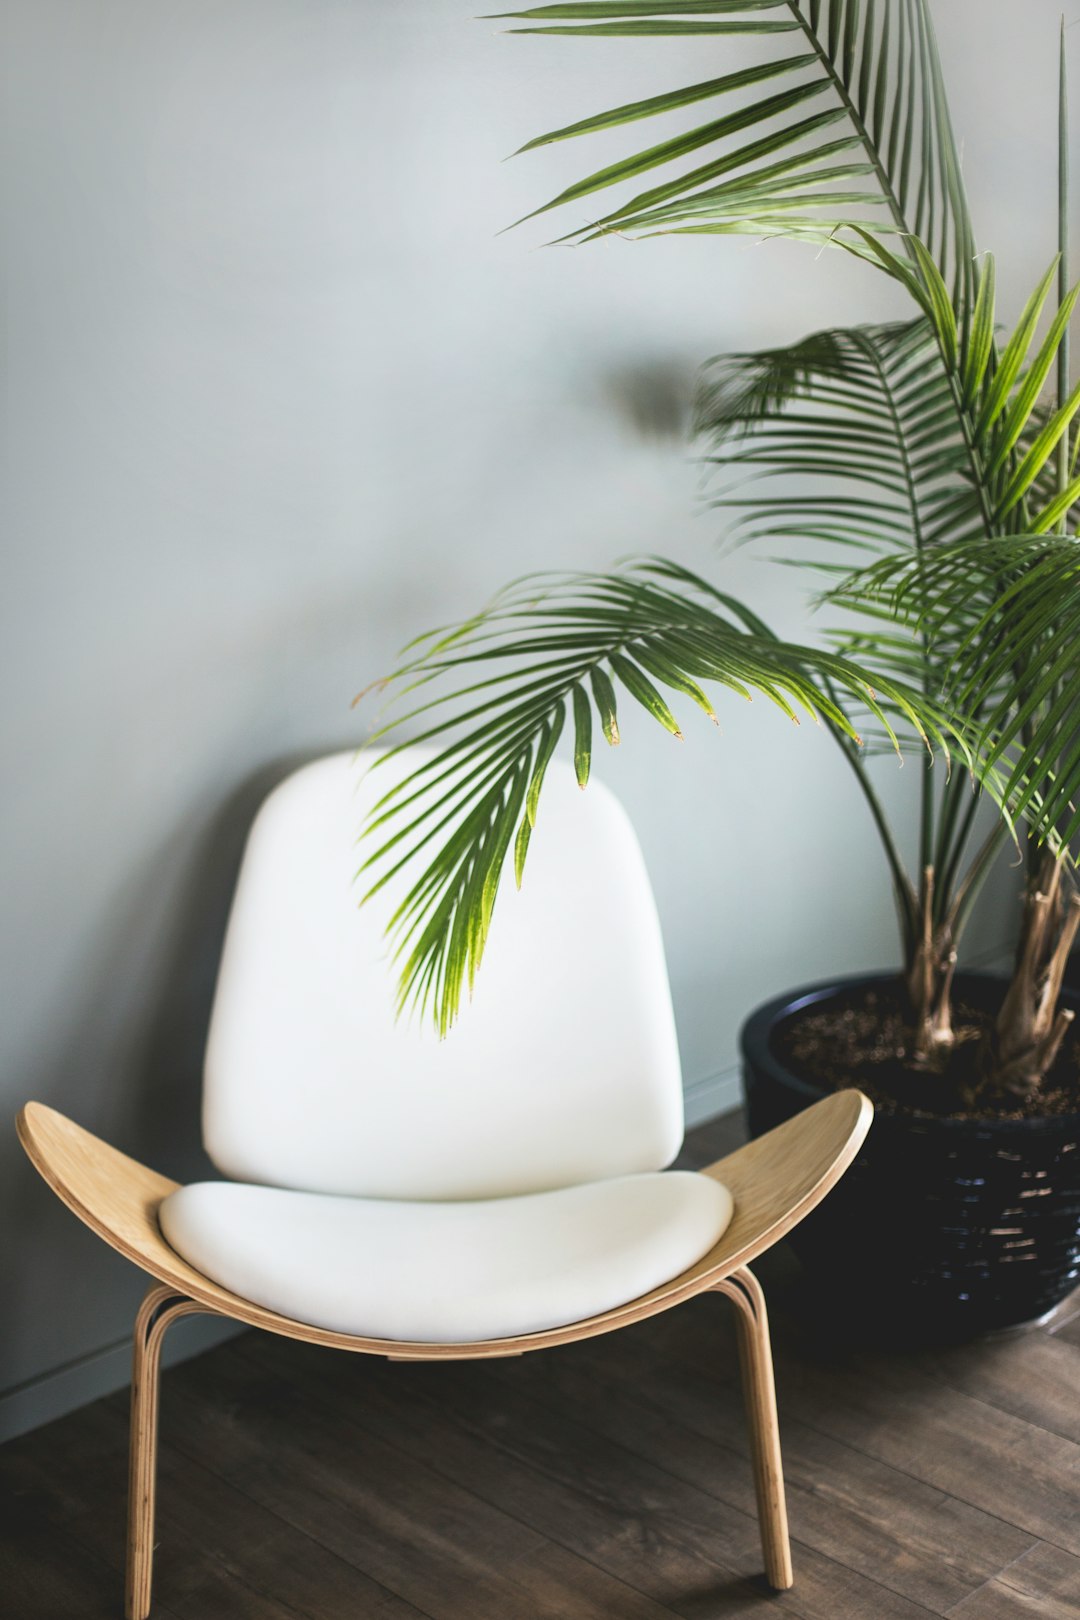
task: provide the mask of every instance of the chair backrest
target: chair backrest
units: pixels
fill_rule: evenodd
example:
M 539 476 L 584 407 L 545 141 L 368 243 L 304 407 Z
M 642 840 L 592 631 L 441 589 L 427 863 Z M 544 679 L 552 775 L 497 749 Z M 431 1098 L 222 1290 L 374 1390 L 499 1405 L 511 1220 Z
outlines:
M 394 981 L 383 931 L 390 907 L 375 900 L 360 910 L 357 837 L 366 809 L 418 755 L 365 774 L 365 758 L 346 753 L 321 759 L 290 776 L 266 799 L 251 829 L 228 927 L 209 1034 L 204 1087 L 204 1141 L 215 1166 L 232 1178 L 308 1190 L 379 1197 L 440 1198 L 494 1197 L 664 1167 L 678 1150 L 684 1133 L 679 1058 L 658 918 L 640 849 L 620 803 L 597 782 L 581 794 L 569 767 L 554 761 L 548 770 L 521 893 L 506 879 L 473 997 L 445 1041 L 415 1018 L 394 1018 Z

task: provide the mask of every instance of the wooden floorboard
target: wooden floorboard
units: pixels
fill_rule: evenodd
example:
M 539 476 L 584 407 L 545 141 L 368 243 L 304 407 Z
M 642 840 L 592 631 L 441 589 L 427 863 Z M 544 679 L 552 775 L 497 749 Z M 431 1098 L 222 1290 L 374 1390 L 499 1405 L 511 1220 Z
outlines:
M 1059 1437 L 1080 1445 L 1080 1361 L 1076 1345 L 1055 1334 L 1026 1332 L 972 1345 L 958 1346 L 920 1356 L 915 1365 L 943 1383 Z
M 155 1615 L 164 1620 L 634 1620 L 728 1620 L 774 1612 L 810 1620 L 1032 1620 L 1074 1620 L 1080 1612 L 1080 1296 L 1042 1326 L 964 1347 L 896 1354 L 829 1341 L 795 1258 L 782 1247 L 761 1264 L 772 1313 L 797 1586 L 779 1597 L 764 1588 L 732 1324 L 726 1301 L 710 1296 L 614 1335 L 524 1358 L 443 1366 L 392 1364 L 249 1333 L 164 1374 Z M 0 1448 L 0 1615 L 6 1620 L 100 1620 L 122 1614 L 127 1401 L 117 1395 Z M 679 1164 L 698 1167 L 738 1146 L 745 1128 L 736 1113 L 691 1132 Z
M 1026 1616 L 1033 1620 L 1075 1620 L 1080 1611 L 1080 1560 L 1056 1548 L 1040 1543 L 1009 1565 L 996 1577 L 949 1612 L 958 1620 L 1020 1620 Z
M 1080 1305 L 1075 1312 L 1063 1318 L 1060 1324 L 1053 1326 L 1048 1330 L 1054 1338 L 1080 1348 Z
M 1031 1546 L 1033 1538 L 786 1416 L 783 1439 L 791 1530 L 798 1554 L 807 1547 L 935 1611 L 942 1611 L 1000 1569 L 1005 1558 L 1018 1556 Z M 724 1356 L 711 1377 L 675 1359 L 648 1360 L 634 1354 L 634 1345 L 613 1346 L 602 1356 L 599 1345 L 583 1346 L 576 1356 L 535 1358 L 528 1370 L 532 1388 L 547 1402 L 571 1414 L 581 1424 L 608 1434 L 704 1490 L 752 1511 L 753 1491 L 747 1435 L 737 1391 L 726 1377 Z M 725 1341 L 732 1331 L 721 1300 L 712 1301 L 715 1337 Z M 781 1381 L 779 1394 L 783 1410 L 785 1390 Z

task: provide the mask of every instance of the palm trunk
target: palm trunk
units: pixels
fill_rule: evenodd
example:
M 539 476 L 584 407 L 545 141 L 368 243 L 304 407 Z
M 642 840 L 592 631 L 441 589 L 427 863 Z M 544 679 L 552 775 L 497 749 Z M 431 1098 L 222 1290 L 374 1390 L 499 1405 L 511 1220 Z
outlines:
M 1046 852 L 1025 894 L 1024 914 L 1013 977 L 994 1026 L 984 1041 L 980 1065 L 984 1087 L 1029 1098 L 1042 1084 L 1057 1055 L 1075 1013 L 1058 1005 L 1066 961 L 1080 925 L 1080 895 L 1058 860 Z
M 955 1041 L 951 1009 L 952 982 L 957 958 L 950 921 L 934 924 L 935 872 L 933 866 L 926 865 L 918 898 L 918 930 L 906 970 L 906 985 L 915 1027 L 915 1059 L 920 1064 L 935 1068 L 943 1062 Z

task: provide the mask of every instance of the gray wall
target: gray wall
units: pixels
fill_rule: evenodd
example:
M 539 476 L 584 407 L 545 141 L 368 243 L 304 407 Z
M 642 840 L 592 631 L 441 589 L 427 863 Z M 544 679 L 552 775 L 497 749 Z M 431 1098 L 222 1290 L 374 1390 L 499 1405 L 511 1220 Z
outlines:
M 295 759 L 360 738 L 349 700 L 414 632 L 475 606 L 510 575 L 541 566 L 602 565 L 627 552 L 656 549 L 706 567 L 716 524 L 694 513 L 697 478 L 679 436 L 694 365 L 709 352 L 791 338 L 816 325 L 896 310 L 888 286 L 836 254 L 713 240 L 542 251 L 544 225 L 495 234 L 611 147 L 561 147 L 505 166 L 498 160 L 536 131 L 700 71 L 699 49 L 504 39 L 457 0 L 5 0 L 3 194 L 8 317 L 4 432 L 4 1009 L 0 1079 L 6 1115 L 33 1095 L 179 1177 L 196 1172 L 199 1057 L 227 899 L 244 830 L 262 791 Z M 704 720 L 680 748 L 637 722 L 600 769 L 631 806 L 653 870 L 667 936 L 688 1085 L 697 1111 L 730 1098 L 738 1020 L 757 999 L 806 978 L 896 959 L 890 905 L 872 831 L 826 738 L 733 701 L 718 738 Z M 937 10 L 982 240 L 1002 252 L 1006 306 L 1014 308 L 1053 248 L 1052 104 L 1058 6 L 1050 0 L 940 0 Z M 7 1412 L 24 1423 L 115 1378 L 139 1280 L 65 1214 L 31 1174 L 8 1127 L 0 1137 L 2 1390 L 29 1385 Z M 784 630 L 801 626 L 804 581 L 744 554 L 724 574 Z M 974 941 L 982 956 L 1000 948 L 1010 911 L 1005 884 Z M 898 807 L 912 800 L 917 767 L 882 775 Z

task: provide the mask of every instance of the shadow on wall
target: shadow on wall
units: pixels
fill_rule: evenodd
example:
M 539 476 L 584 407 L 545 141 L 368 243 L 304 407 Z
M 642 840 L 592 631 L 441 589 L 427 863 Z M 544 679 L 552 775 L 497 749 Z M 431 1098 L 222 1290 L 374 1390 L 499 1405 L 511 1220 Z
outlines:
M 696 379 L 696 366 L 669 358 L 650 360 L 639 360 L 629 365 L 610 367 L 603 380 L 603 399 L 609 409 L 613 407 L 619 419 L 632 429 L 636 437 L 650 442 L 687 444 Z

